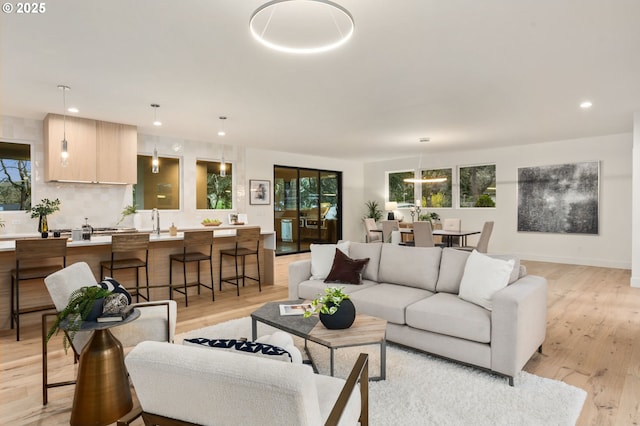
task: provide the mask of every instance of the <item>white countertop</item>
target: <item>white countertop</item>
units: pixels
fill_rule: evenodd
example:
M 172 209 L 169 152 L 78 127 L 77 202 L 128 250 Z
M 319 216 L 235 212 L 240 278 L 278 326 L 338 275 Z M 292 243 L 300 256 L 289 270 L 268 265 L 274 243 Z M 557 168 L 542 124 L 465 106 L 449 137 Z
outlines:
M 93 235 L 90 240 L 78 240 L 74 241 L 69 238 L 68 247 L 75 247 L 90 246 L 107 245 L 111 244 L 111 235 Z M 238 226 L 229 225 L 217 227 L 207 227 L 214 231 L 214 237 L 222 237 L 235 235 L 235 230 L 244 227 L 251 227 L 251 225 L 244 226 Z M 166 241 L 181 240 L 185 237 L 183 231 L 178 232 L 176 236 L 170 236 L 168 232 L 162 231 L 160 235 L 154 234 L 150 234 L 150 242 L 161 241 Z M 7 251 L 15 251 L 15 239 L 10 240 L 4 240 L 0 241 L 0 252 Z M 11 236 L 3 235 L 4 238 L 32 238 L 39 237 L 40 234 L 35 233 L 33 234 L 22 234 Z M 261 235 L 275 235 L 274 231 L 261 231 Z M 186 230 L 200 230 L 205 229 L 205 227 L 200 227 Z M 142 229 L 138 232 L 151 232 L 151 230 L 146 230 Z

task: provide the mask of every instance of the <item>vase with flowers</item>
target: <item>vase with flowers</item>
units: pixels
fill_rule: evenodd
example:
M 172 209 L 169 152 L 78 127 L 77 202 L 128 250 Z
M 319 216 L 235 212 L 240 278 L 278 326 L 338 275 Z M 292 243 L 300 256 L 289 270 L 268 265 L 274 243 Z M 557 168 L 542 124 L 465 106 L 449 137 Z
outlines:
M 324 295 L 319 295 L 311 302 L 312 310 L 307 310 L 304 314 L 305 318 L 310 316 L 314 313 L 319 313 L 319 319 L 326 328 L 331 329 L 345 329 L 350 327 L 355 320 L 356 314 L 355 307 L 348 294 L 343 292 L 344 287 L 326 287 Z
M 45 239 L 48 235 L 48 231 L 49 229 L 48 225 L 47 216 L 55 212 L 60 210 L 61 201 L 57 198 L 54 200 L 49 200 L 48 198 L 44 198 L 39 203 L 32 207 L 30 211 L 31 214 L 31 218 L 39 218 L 38 230 Z

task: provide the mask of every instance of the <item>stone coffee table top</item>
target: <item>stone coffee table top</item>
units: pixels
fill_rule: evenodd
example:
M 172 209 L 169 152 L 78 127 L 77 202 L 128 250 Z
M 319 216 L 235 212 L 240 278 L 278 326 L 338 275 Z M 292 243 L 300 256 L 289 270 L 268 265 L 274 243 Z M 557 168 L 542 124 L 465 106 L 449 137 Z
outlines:
M 330 349 L 331 353 L 331 375 L 333 375 L 333 361 L 335 349 L 354 346 L 372 345 L 376 344 L 380 345 L 381 357 L 381 376 L 370 380 L 385 379 L 386 326 L 388 321 L 363 314 L 357 314 L 353 325 L 347 329 L 335 330 L 327 329 L 319 320 L 317 315 L 307 318 L 300 315 L 280 315 L 279 305 L 284 304 L 288 305 L 306 303 L 303 299 L 298 300 L 280 301 L 267 303 L 252 313 L 252 340 L 257 339 L 257 321 L 305 339 L 305 350 L 308 356 L 307 340 L 317 343 Z

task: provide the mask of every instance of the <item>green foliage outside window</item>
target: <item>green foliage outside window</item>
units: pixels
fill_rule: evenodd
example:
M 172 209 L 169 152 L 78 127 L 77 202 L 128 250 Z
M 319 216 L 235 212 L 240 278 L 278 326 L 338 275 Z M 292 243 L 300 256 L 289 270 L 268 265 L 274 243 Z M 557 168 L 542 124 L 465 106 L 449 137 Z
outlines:
M 480 165 L 482 166 L 460 167 L 459 171 L 460 189 L 460 208 L 479 207 L 495 207 L 496 187 L 496 165 Z
M 388 201 L 393 202 L 398 202 L 399 207 L 406 207 L 415 203 L 414 183 L 404 182 L 404 179 L 411 179 L 415 177 L 413 170 L 405 172 L 392 172 L 388 174 L 388 186 L 389 190 L 388 197 Z
M 452 207 L 452 168 L 447 168 L 443 169 L 438 169 L 422 170 L 422 179 L 447 179 L 442 182 L 426 182 L 422 183 L 422 190 L 423 206 L 438 208 L 448 208 Z
M 0 210 L 30 210 L 31 206 L 31 174 L 30 145 L 4 142 L 0 142 Z

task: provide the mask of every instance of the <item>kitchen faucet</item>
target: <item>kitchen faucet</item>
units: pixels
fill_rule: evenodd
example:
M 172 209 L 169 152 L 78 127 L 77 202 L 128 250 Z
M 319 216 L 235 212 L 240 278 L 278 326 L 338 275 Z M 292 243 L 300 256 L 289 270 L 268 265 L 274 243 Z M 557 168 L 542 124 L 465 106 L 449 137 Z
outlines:
M 152 209 L 152 216 L 151 218 L 152 222 L 153 230 L 159 237 L 160 233 L 160 221 L 159 212 L 157 208 Z

